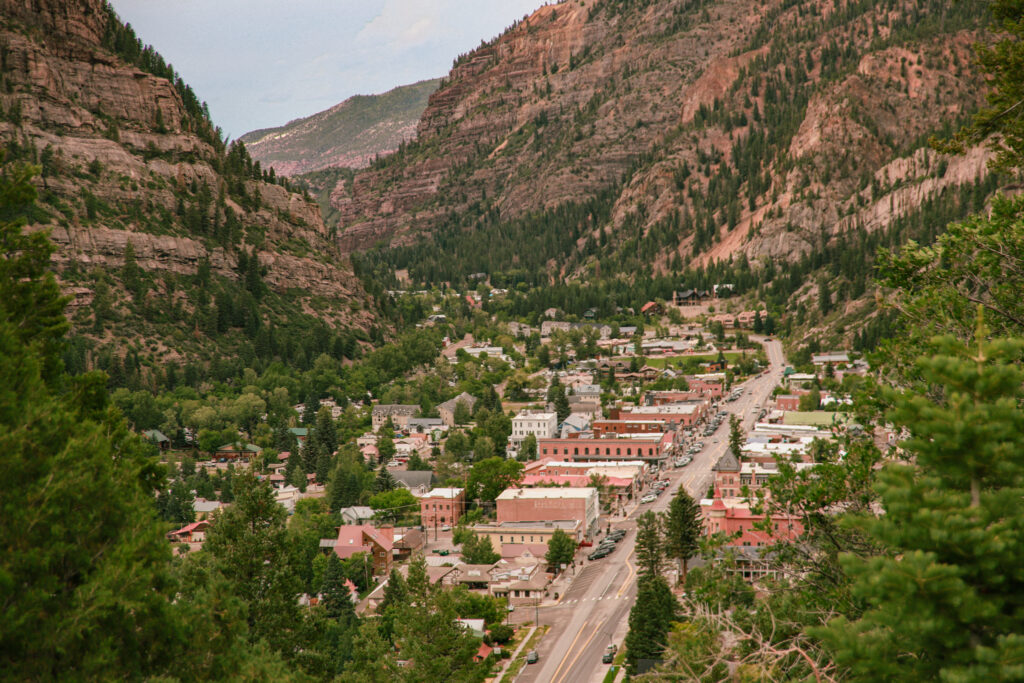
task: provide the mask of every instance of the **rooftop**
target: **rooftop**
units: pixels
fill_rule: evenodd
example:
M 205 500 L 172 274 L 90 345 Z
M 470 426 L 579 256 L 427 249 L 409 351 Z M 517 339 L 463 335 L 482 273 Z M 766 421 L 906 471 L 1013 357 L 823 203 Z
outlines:
M 506 489 L 498 496 L 496 500 L 532 499 L 536 500 L 564 498 L 578 498 L 585 499 L 596 495 L 596 489 L 589 487 L 559 487 L 557 488 L 533 488 L 529 489 L 517 488 Z

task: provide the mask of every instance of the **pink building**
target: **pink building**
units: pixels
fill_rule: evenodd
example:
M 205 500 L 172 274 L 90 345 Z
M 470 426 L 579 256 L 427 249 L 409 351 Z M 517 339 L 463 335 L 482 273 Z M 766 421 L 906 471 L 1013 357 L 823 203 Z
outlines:
M 799 411 L 799 406 L 800 396 L 789 394 L 791 395 L 780 395 L 776 397 L 776 408 L 783 411 Z
M 328 545 L 339 558 L 346 559 L 357 553 L 366 553 L 372 558 L 375 574 L 386 574 L 390 569 L 393 553 L 394 539 L 394 530 L 390 527 L 383 527 L 379 528 L 366 524 L 362 525 L 344 525 L 340 527 L 338 536 L 333 544 Z M 325 546 L 323 541 L 320 546 Z
M 687 378 L 688 387 L 691 392 L 696 392 L 714 399 L 722 398 L 724 386 L 721 381 L 716 381 L 697 378 Z
M 538 451 L 541 458 L 548 456 L 576 460 L 591 458 L 597 460 L 611 460 L 619 458 L 631 459 L 640 458 L 657 458 L 664 457 L 668 449 L 674 443 L 675 433 L 670 431 L 659 434 L 643 435 L 631 438 L 584 439 L 580 438 L 560 439 L 538 439 Z
M 772 532 L 768 533 L 753 526 L 764 521 L 765 515 L 752 512 L 746 498 L 722 498 L 720 491 L 716 490 L 714 499 L 710 501 L 706 499 L 701 501 L 704 529 L 707 534 L 720 532 L 729 535 L 738 534 L 738 537 L 727 542 L 729 546 L 752 547 L 768 546 L 780 540 L 793 540 L 802 535 L 804 529 L 799 517 L 782 514 L 771 516 Z
M 435 488 L 419 499 L 421 511 L 421 524 L 428 527 L 443 525 L 454 525 L 465 512 L 465 490 L 460 488 Z

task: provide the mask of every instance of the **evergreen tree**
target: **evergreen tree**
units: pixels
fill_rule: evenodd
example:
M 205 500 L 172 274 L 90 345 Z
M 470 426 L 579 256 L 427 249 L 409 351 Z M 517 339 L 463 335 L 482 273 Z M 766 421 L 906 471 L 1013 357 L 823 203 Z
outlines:
M 338 440 L 336 427 L 331 415 L 331 409 L 327 406 L 323 406 L 317 411 L 316 422 L 316 436 L 324 448 L 327 454 L 332 454 L 338 449 Z
M 1024 368 L 1024 344 L 1021 340 L 985 342 L 986 333 L 979 323 L 973 352 L 948 338 L 937 341 L 937 355 L 918 359 L 915 370 L 931 392 L 908 391 L 896 397 L 889 419 L 910 434 L 901 445 L 911 462 L 889 463 L 878 473 L 878 489 L 885 514 L 858 520 L 865 532 L 888 548 L 887 554 L 864 559 L 851 555 L 842 558 L 844 567 L 854 581 L 853 591 L 866 607 L 861 616 L 838 618 L 819 633 L 852 680 L 1006 680 L 1019 677 L 1024 650 L 1024 516 L 1019 502 L 1024 496 L 1024 463 L 1018 455 L 1024 451 Z
M 316 393 L 311 392 L 307 397 L 304 405 L 304 409 L 301 418 L 302 425 L 310 426 L 315 425 L 320 406 L 319 397 Z
M 334 619 L 344 619 L 355 614 L 349 591 L 345 584 L 346 578 L 340 558 L 333 551 L 328 558 L 327 566 L 324 572 L 322 591 L 324 608 L 328 616 Z
M 491 564 L 501 559 L 501 555 L 495 552 L 489 536 L 479 536 L 471 531 L 463 542 L 461 550 L 463 561 L 469 564 Z
M 667 583 L 662 577 L 645 573 L 639 577 L 637 598 L 629 614 L 629 631 L 625 639 L 627 669 L 631 675 L 650 667 L 660 659 L 666 645 L 667 635 L 679 609 L 678 604 Z
M 734 456 L 738 459 L 742 458 L 743 435 L 740 418 L 733 413 L 729 418 L 729 424 L 730 428 L 729 435 L 729 446 Z
M 699 540 L 703 534 L 702 517 L 699 503 L 690 496 L 682 486 L 680 486 L 670 505 L 665 521 L 665 552 L 668 557 L 678 560 L 680 564 L 680 584 L 686 581 L 688 560 L 697 555 L 699 548 Z
M 382 464 L 379 469 L 374 485 L 374 492 L 379 493 L 393 490 L 397 487 L 397 483 L 384 463 Z
M 387 463 L 396 454 L 396 448 L 390 433 L 383 433 L 378 437 L 377 446 L 380 462 Z
M 662 533 L 662 520 L 654 511 L 648 510 L 638 518 L 636 545 L 635 549 L 638 573 L 642 575 L 654 577 L 660 576 L 665 556 L 665 548 Z

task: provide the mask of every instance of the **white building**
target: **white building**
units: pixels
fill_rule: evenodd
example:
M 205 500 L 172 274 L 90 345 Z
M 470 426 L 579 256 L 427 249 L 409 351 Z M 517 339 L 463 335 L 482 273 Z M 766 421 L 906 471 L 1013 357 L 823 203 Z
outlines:
M 551 438 L 555 436 L 557 427 L 557 415 L 553 412 L 536 412 L 522 411 L 513 418 L 510 440 L 517 448 L 528 435 L 533 434 L 538 440 L 544 438 Z

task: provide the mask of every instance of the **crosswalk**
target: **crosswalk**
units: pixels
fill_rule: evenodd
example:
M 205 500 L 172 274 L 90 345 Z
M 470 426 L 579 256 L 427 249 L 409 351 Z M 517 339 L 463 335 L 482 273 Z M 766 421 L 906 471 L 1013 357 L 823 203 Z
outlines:
M 626 600 L 632 599 L 630 596 L 613 596 L 596 597 L 564 600 L 559 604 L 564 605 L 569 605 L 577 603 L 586 602 Z

